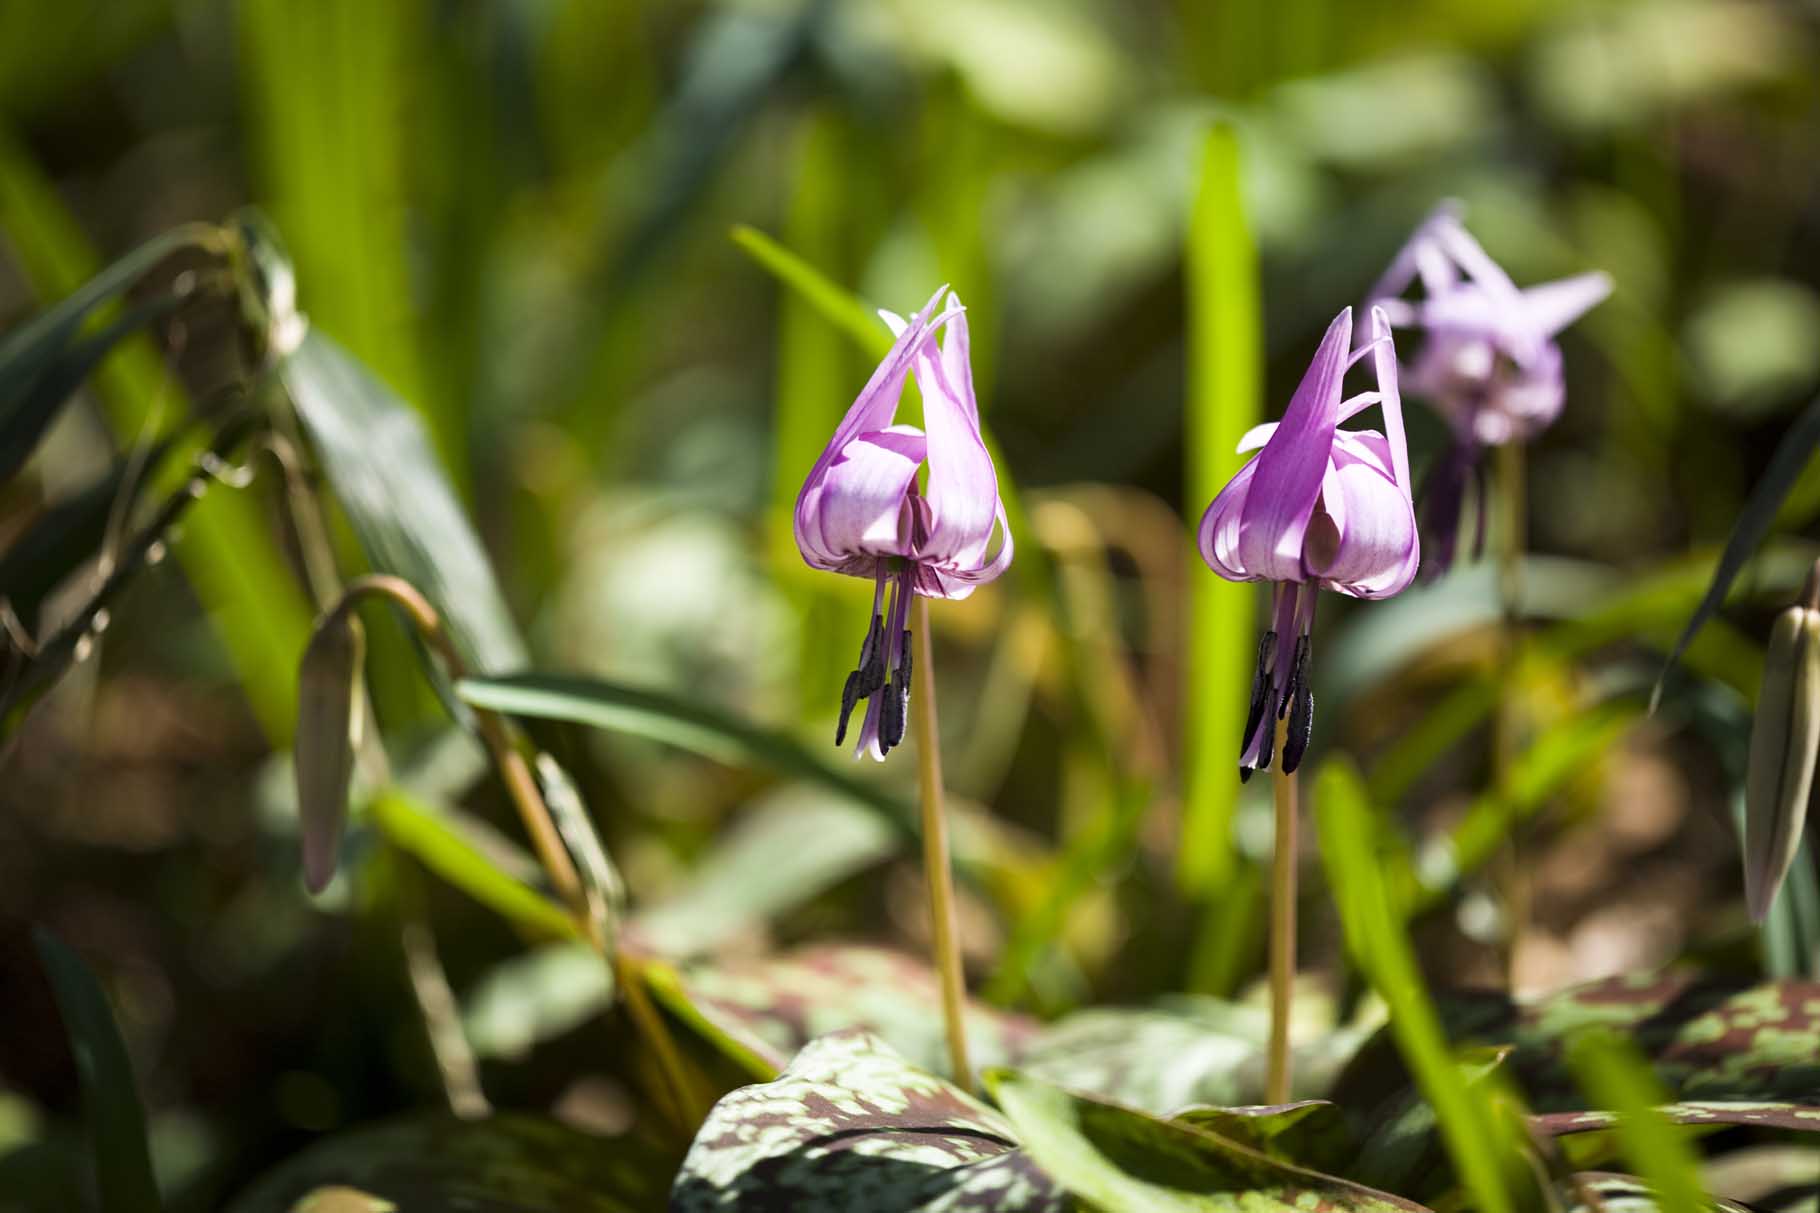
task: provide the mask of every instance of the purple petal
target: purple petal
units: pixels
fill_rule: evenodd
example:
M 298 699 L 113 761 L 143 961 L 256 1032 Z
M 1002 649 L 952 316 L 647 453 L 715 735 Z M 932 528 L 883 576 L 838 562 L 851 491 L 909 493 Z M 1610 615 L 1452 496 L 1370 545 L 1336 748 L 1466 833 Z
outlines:
M 1414 577 L 1418 547 L 1415 518 L 1408 494 L 1368 462 L 1347 460 L 1330 468 L 1323 487 L 1322 507 L 1309 526 L 1305 557 L 1309 573 L 1339 592 L 1362 598 L 1383 598 L 1402 591 Z
M 1452 267 L 1439 252 L 1435 237 L 1436 229 L 1446 223 L 1458 224 L 1463 208 L 1457 201 L 1447 200 L 1438 205 L 1416 229 L 1367 296 L 1367 301 L 1389 300 L 1401 294 L 1420 273 L 1426 291 L 1434 292 L 1450 288 L 1454 283 Z
M 1385 431 L 1389 446 L 1395 482 L 1407 499 L 1412 491 L 1405 430 L 1398 381 L 1398 368 L 1389 319 L 1382 308 L 1373 308 L 1371 315 L 1371 331 L 1375 346 L 1373 353 L 1378 400 L 1385 422 Z
M 838 564 L 847 553 L 827 550 L 819 544 L 813 506 L 832 462 L 861 434 L 885 430 L 893 422 L 905 379 L 917 354 L 952 313 L 934 311 L 948 290 L 945 284 L 901 332 L 850 408 L 808 474 L 797 500 L 794 521 L 795 536 L 806 561 L 816 568 L 830 568 Z
M 1338 420 L 1344 366 L 1350 346 L 1352 314 L 1348 307 L 1331 324 L 1279 426 L 1256 459 L 1239 525 L 1237 566 L 1249 576 L 1288 581 L 1302 579 L 1302 544 L 1309 520 L 1318 499 Z
M 1528 288 L 1522 291 L 1522 302 L 1531 325 L 1545 337 L 1552 337 L 1607 297 L 1612 289 L 1612 281 L 1608 275 L 1596 271 Z
M 920 350 L 915 371 L 923 396 L 929 468 L 925 493 L 930 509 L 930 530 L 919 546 L 918 557 L 960 570 L 979 567 L 999 516 L 996 474 L 982 437 L 969 362 L 969 336 L 966 315 L 956 312 L 948 321 L 938 358 L 931 343 Z
M 1215 498 L 1204 513 L 1198 529 L 1198 546 L 1202 558 L 1216 574 L 1230 581 L 1258 580 L 1257 576 L 1246 571 L 1239 557 L 1240 524 L 1258 461 L 1254 459 L 1241 468 Z
M 817 551 L 836 554 L 829 567 L 857 556 L 912 555 L 912 546 L 904 507 L 925 454 L 925 437 L 912 427 L 900 426 L 857 436 L 831 464 L 809 508 L 809 528 L 818 540 Z

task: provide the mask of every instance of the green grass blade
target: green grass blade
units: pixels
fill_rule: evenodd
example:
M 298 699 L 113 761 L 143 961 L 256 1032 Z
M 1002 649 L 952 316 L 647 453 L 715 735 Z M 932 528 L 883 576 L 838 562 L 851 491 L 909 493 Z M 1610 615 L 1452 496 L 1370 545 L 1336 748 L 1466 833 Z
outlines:
M 1616 1131 L 1620 1146 L 1635 1170 L 1653 1189 L 1662 1213 L 1706 1213 L 1710 1206 L 1699 1177 L 1697 1157 L 1682 1132 L 1657 1109 L 1669 1099 L 1645 1061 L 1627 1041 L 1608 1029 L 1593 1029 L 1576 1034 L 1567 1042 L 1566 1057 L 1570 1070 L 1592 1101 L 1588 1105 L 1617 1113 Z
M 877 812 L 905 834 L 914 834 L 915 809 L 891 790 L 854 777 L 810 754 L 802 745 L 786 735 L 755 726 L 716 708 L 655 691 L 589 678 L 529 674 L 497 679 L 464 679 L 456 688 L 462 698 L 473 705 L 512 715 L 568 721 L 659 741 L 729 765 L 752 765 L 821 785 Z
M 1345 759 L 1333 759 L 1322 766 L 1315 791 L 1321 849 L 1349 949 L 1362 972 L 1387 1005 L 1392 1036 L 1424 1094 L 1433 1107 L 1449 1154 L 1474 1207 L 1484 1213 L 1514 1213 L 1505 1165 L 1503 1125 L 1483 1099 L 1473 1091 L 1455 1059 L 1425 986 L 1403 923 L 1393 914 L 1384 858 L 1375 840 L 1375 817 L 1357 770 Z
M 231 660 L 252 709 L 274 746 L 287 746 L 293 730 L 296 704 L 296 662 L 306 643 L 311 612 L 279 552 L 271 528 L 250 499 L 232 492 L 211 492 L 191 510 L 173 549 Z M 69 296 L 102 270 L 97 256 L 39 168 L 4 130 L 0 130 L 0 226 L 32 290 L 45 299 Z M 137 337 L 123 342 L 101 366 L 94 380 L 113 431 L 124 447 L 189 414 L 181 387 L 162 365 L 150 341 Z M 160 497 L 175 491 L 186 479 L 207 438 L 198 432 L 178 437 L 147 490 Z
M 536 934 L 578 940 L 582 935 L 570 916 L 543 894 L 528 886 L 490 859 L 480 846 L 465 836 L 450 817 L 403 789 L 392 787 L 381 791 L 367 808 L 372 819 L 391 842 L 420 861 L 427 869 L 507 919 Z
M 144 1115 L 128 1053 L 105 994 L 87 963 L 41 926 L 33 931 L 35 946 L 53 989 L 75 1059 L 94 1150 L 102 1213 L 158 1213 L 162 1206 L 151 1162 Z
M 424 28 L 427 6 L 348 0 L 242 0 L 238 7 L 242 69 L 259 200 L 274 218 L 296 264 L 301 309 L 421 412 L 441 460 L 459 486 L 466 481 L 466 418 L 428 398 L 409 270 L 406 169 L 414 149 L 402 68 L 432 32 Z
M 799 256 L 762 232 L 741 224 L 731 231 L 733 241 L 763 267 L 801 296 L 830 323 L 841 329 L 875 360 L 881 360 L 891 347 L 893 337 L 877 316 L 853 295 L 832 283 L 820 272 Z
M 1239 138 L 1231 124 L 1219 123 L 1209 131 L 1187 241 L 1189 387 L 1185 420 L 1185 485 L 1192 524 L 1244 460 L 1235 450 L 1243 434 L 1260 420 L 1263 368 L 1262 324 L 1257 250 L 1243 206 Z M 1240 787 L 1236 771 L 1255 658 L 1256 587 L 1225 582 L 1204 569 L 1196 554 L 1189 561 L 1190 604 L 1183 747 L 1185 757 L 1182 831 L 1176 876 L 1184 890 L 1203 894 L 1226 883 L 1236 858 L 1230 833 Z

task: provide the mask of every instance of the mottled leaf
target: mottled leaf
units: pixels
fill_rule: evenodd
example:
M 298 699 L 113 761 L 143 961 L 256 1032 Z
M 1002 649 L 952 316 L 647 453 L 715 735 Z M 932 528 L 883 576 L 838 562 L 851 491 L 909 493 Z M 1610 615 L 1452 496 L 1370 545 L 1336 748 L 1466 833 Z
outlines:
M 1079 1095 L 1023 1074 L 1000 1072 L 989 1079 L 992 1092 L 1031 1160 L 1065 1189 L 1094 1208 L 1119 1213 L 1226 1211 L 1253 1213 L 1320 1213 L 1343 1210 L 1377 1213 L 1407 1213 L 1422 1207 L 1401 1198 L 1277 1160 L 1234 1140 L 1184 1122 L 1159 1119 L 1132 1108 Z
M 639 1213 L 659 1207 L 677 1160 L 657 1143 L 633 1138 L 600 1138 L 551 1121 L 523 1115 L 502 1115 L 470 1122 L 447 1116 L 415 1117 L 349 1131 L 316 1144 L 254 1184 L 228 1207 L 228 1213 L 291 1213 L 310 1198 L 322 1199 L 324 1191 L 349 1190 L 395 1203 L 401 1213 L 460 1211 L 467 1213 Z
M 736 1025 L 786 1056 L 817 1038 L 848 1028 L 863 1028 L 878 1035 L 913 1064 L 944 1074 L 948 1064 L 938 982 L 932 970 L 919 960 L 891 950 L 863 945 L 817 945 L 780 956 L 695 965 L 682 970 L 681 985 L 697 1008 Z M 980 1068 L 1016 1061 L 1037 1028 L 1032 1020 L 971 1002 L 965 1017 L 972 1059 Z
M 1152 1008 L 1095 1008 L 1072 1014 L 1039 1031 L 1018 1063 L 1025 1072 L 1076 1090 L 1101 1095 L 1166 1116 L 1194 1104 L 1224 1107 L 1254 1104 L 1264 1096 L 1268 1025 L 1267 1010 L 1200 996 L 1175 996 Z M 1296 1040 L 1295 1094 L 1309 1096 L 1324 1093 L 1340 1067 L 1370 1032 L 1368 1027 L 1342 1027 L 1315 1037 Z
M 801 1213 L 843 1210 L 867 1213 L 974 1209 L 1027 1213 L 1063 1208 L 1061 1193 L 1017 1148 L 1009 1127 L 999 1114 L 940 1078 L 912 1065 L 872 1034 L 849 1030 L 807 1045 L 777 1080 L 735 1090 L 716 1105 L 691 1146 L 670 1197 L 673 1213 L 737 1208 L 788 1209 Z
M 1563 1195 L 1568 1198 L 1567 1213 L 1660 1213 L 1662 1208 L 1654 1191 L 1641 1180 L 1633 1176 L 1607 1172 L 1581 1172 L 1573 1175 L 1565 1186 Z M 1715 1213 L 1754 1213 L 1750 1206 L 1739 1202 L 1720 1198 L 1708 1198 L 1707 1207 Z
M 1325 1169 L 1342 1162 L 1349 1152 L 1351 1140 L 1342 1111 L 1333 1103 L 1321 1100 L 1307 1100 L 1281 1105 L 1257 1105 L 1232 1107 L 1190 1106 L 1176 1113 L 1173 1118 L 1278 1158 Z
M 330 483 L 375 569 L 409 580 L 438 609 L 461 654 L 480 670 L 514 669 L 525 664 L 525 647 L 508 611 L 486 555 L 434 455 L 419 417 L 350 355 L 313 329 L 279 366 L 283 382 L 314 445 Z

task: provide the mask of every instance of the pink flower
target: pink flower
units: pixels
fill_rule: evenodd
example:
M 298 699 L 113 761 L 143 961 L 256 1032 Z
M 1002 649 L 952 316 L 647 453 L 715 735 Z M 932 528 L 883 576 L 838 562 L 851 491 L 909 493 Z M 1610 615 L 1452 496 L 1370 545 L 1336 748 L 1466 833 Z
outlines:
M 1308 679 L 1309 641 L 1317 590 L 1324 588 L 1357 598 L 1389 598 L 1411 584 L 1420 559 L 1391 327 L 1382 309 L 1372 309 L 1372 340 L 1351 354 L 1352 312 L 1345 309 L 1331 324 L 1280 423 L 1261 425 L 1246 435 L 1238 450 L 1260 449 L 1210 504 L 1199 527 L 1199 549 L 1212 571 L 1231 581 L 1273 580 L 1273 625 L 1262 640 L 1241 759 L 1241 778 L 1271 765 L 1275 718 L 1290 718 L 1283 763 L 1286 773 L 1299 766 L 1312 724 L 1312 696 Z M 1342 400 L 1344 373 L 1370 353 L 1377 388 Z M 1387 433 L 1339 429 L 1339 424 L 1375 404 L 1382 409 Z
M 970 366 L 967 323 L 961 302 L 944 286 L 908 321 L 888 312 L 879 313 L 897 337 L 808 475 L 796 503 L 794 533 L 803 558 L 813 568 L 873 579 L 876 587 L 871 621 L 857 665 L 844 687 L 836 745 L 844 743 L 850 712 L 861 699 L 869 701 L 857 748 L 880 759 L 903 739 L 910 686 L 910 635 L 906 628 L 910 594 L 959 600 L 1000 575 L 1011 561 L 1013 548 L 991 459 L 982 437 Z M 914 372 L 923 398 L 925 428 L 894 423 L 905 380 Z

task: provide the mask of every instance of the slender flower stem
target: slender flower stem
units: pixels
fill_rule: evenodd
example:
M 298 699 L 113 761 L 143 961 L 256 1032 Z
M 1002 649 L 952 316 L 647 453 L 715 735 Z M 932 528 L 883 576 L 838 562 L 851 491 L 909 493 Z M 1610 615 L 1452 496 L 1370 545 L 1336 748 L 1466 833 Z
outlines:
M 1498 873 L 1505 922 L 1502 935 L 1503 965 L 1507 986 L 1515 987 L 1518 940 L 1528 917 L 1528 883 L 1524 875 L 1521 853 L 1524 830 L 1518 821 L 1512 794 L 1513 770 L 1520 742 L 1519 706 L 1516 693 L 1521 641 L 1522 564 L 1526 540 L 1526 486 L 1525 447 L 1521 442 L 1509 441 L 1497 447 L 1495 472 L 1503 517 L 1500 529 L 1498 583 L 1500 605 L 1499 690 L 1493 711 L 1492 770 L 1494 795 L 1510 826 Z
M 932 657 L 932 642 L 927 598 L 916 597 L 915 649 L 912 698 L 918 705 L 916 719 L 924 858 L 929 893 L 934 957 L 940 980 L 945 1026 L 954 1081 L 970 1093 L 974 1084 L 964 1028 L 965 988 L 958 939 L 955 898 L 947 834 Z
M 1290 1024 L 1296 957 L 1297 839 L 1298 790 L 1296 773 L 1285 773 L 1279 760 L 1273 773 L 1276 824 L 1271 898 L 1270 975 L 1271 1010 L 1266 1103 L 1274 1104 L 1289 1102 L 1291 1087 Z M 1276 753 L 1282 755 L 1288 734 L 1288 720 L 1277 720 Z

